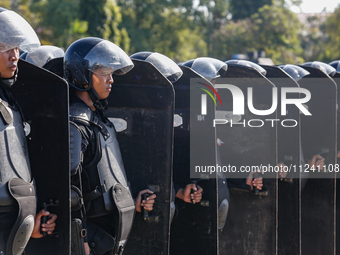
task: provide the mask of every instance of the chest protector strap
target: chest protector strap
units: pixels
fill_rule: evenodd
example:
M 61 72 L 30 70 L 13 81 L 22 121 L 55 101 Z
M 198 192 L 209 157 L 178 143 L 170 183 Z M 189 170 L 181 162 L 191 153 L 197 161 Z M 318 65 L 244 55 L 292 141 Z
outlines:
M 0 98 L 0 113 L 3 119 L 7 125 L 12 123 L 13 121 L 13 119 L 10 113 L 6 107 L 8 107 L 8 103 L 4 101 Z
M 6 249 L 6 255 L 21 255 L 29 240 L 33 230 L 34 226 L 34 220 L 36 212 L 36 197 L 34 183 L 28 183 L 18 178 L 12 178 L 8 183 L 9 192 L 17 202 L 19 206 L 19 210 L 17 219 L 11 231 L 7 242 Z

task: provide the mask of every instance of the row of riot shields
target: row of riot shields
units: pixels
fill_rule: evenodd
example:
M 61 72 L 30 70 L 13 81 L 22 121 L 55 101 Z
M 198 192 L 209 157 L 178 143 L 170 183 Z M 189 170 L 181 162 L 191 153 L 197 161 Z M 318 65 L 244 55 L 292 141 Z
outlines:
M 202 202 L 198 205 L 186 204 L 172 223 L 171 230 L 170 254 L 317 254 L 322 253 L 335 254 L 337 241 L 336 231 L 339 227 L 336 221 L 337 208 L 336 203 L 336 173 L 340 170 L 336 160 L 337 148 L 337 90 L 336 77 L 332 78 L 317 68 L 302 67 L 310 73 L 297 82 L 283 70 L 274 66 L 262 66 L 266 71 L 266 77 L 251 67 L 229 65 L 226 74 L 212 84 L 200 77 L 191 70 L 182 67 L 183 77 L 174 84 L 176 99 L 175 113 L 182 117 L 182 124 L 174 128 L 174 163 L 173 170 L 174 182 L 181 181 L 183 186 L 189 180 L 205 185 Z M 251 191 L 242 185 L 250 173 L 237 171 L 249 167 L 257 167 L 262 173 L 264 187 L 262 191 Z M 207 88 L 210 83 L 215 89 L 215 102 L 200 98 L 202 84 Z M 325 168 L 311 168 L 308 164 L 315 154 L 325 158 Z M 207 167 L 216 159 L 216 165 L 222 166 L 222 172 L 208 172 Z M 228 200 L 229 209 L 225 220 L 224 198 Z M 285 168 L 278 168 L 280 163 Z M 281 176 L 282 171 L 287 173 Z M 312 114 L 306 114 L 306 110 Z
M 266 77 L 251 67 L 229 65 L 225 75 L 211 83 L 188 67 L 181 67 L 184 75 L 172 85 L 151 63 L 133 60 L 135 67 L 124 76 L 114 75 L 114 82 L 106 116 L 114 123 L 128 179 L 134 196 L 141 190 L 149 188 L 157 195 L 153 211 L 148 213 L 136 213 L 134 222 L 124 254 L 169 254 L 173 255 L 198 254 L 335 254 L 339 238 L 336 234 L 339 227 L 335 217 L 340 211 L 336 203 L 339 196 L 335 174 L 340 170 L 336 160 L 337 150 L 337 117 L 338 83 L 337 76 L 332 78 L 318 69 L 304 67 L 310 74 L 297 82 L 281 69 L 274 66 L 262 66 L 267 72 Z M 53 73 L 19 60 L 20 77 L 12 91 L 20 105 L 26 122 L 30 125 L 31 133 L 27 136 L 32 171 L 37 187 L 39 209 L 45 208 L 58 215 L 56 230 L 53 235 L 30 241 L 26 250 L 26 254 L 70 254 L 70 203 L 68 97 L 68 84 L 62 79 Z M 195 183 L 204 189 L 201 202 L 196 204 L 185 203 L 174 198 L 173 184 L 183 187 L 190 183 Z M 325 158 L 325 170 L 320 171 L 307 168 L 307 163 L 316 153 Z M 244 188 L 247 179 L 256 175 L 263 177 L 264 188 L 260 191 Z M 279 163 L 286 165 L 287 174 L 283 178 L 276 170 Z M 301 109 L 307 109 L 312 115 L 306 115 Z M 306 91 L 310 91 L 310 100 L 304 99 L 308 96 Z M 256 170 L 250 177 L 249 169 Z M 290 99 L 282 104 L 283 98 Z
M 315 68 L 302 67 L 311 73 L 297 82 L 281 69 L 273 66 L 262 66 L 267 72 L 265 77 L 254 69 L 230 64 L 225 79 L 220 82 L 237 85 L 244 93 L 247 88 L 248 93 L 247 104 L 253 104 L 254 108 L 266 110 L 273 108 L 275 98 L 272 88 L 277 88 L 277 110 L 271 115 L 255 116 L 246 109 L 244 115 L 236 118 L 232 111 L 232 103 L 236 97 L 231 98 L 230 91 L 220 91 L 220 97 L 225 92 L 226 104 L 217 108 L 216 113 L 222 111 L 226 118 L 231 118 L 248 121 L 248 127 L 225 127 L 221 125 L 216 128 L 217 136 L 224 141 L 225 147 L 221 157 L 226 162 L 240 167 L 245 165 L 252 166 L 268 166 L 268 168 L 261 167 L 265 191 L 253 194 L 242 191 L 236 187 L 230 189 L 230 208 L 225 228 L 219 237 L 219 254 L 317 254 L 321 253 L 336 254 L 336 171 L 337 112 L 337 85 L 332 78 L 323 72 Z M 325 169 L 311 169 L 307 163 L 316 154 L 322 155 L 325 159 Z M 298 102 L 306 102 L 300 105 L 309 111 L 311 115 L 304 114 L 297 104 L 283 104 L 284 98 Z M 284 179 L 275 168 L 280 163 L 284 163 L 288 172 Z M 265 124 L 260 127 L 249 125 L 249 120 L 261 119 Z M 292 88 L 304 88 L 306 93 L 294 93 Z M 249 87 L 253 87 L 253 102 L 249 101 Z M 267 120 L 276 119 L 277 125 L 265 125 Z M 304 100 L 308 95 L 307 89 L 311 95 L 310 100 Z M 274 168 L 274 172 L 267 171 L 270 166 Z
M 110 96 L 108 109 L 105 114 L 115 126 L 129 182 L 134 196 L 141 190 L 149 188 L 158 195 L 152 213 L 136 213 L 133 228 L 130 233 L 129 242 L 125 249 L 124 254 L 168 254 L 169 248 L 169 240 L 172 182 L 173 134 L 174 112 L 174 90 L 172 85 L 155 67 L 148 63 L 140 61 L 135 61 L 135 68 L 125 76 L 115 76 L 114 92 Z M 58 216 L 56 228 L 53 234 L 40 239 L 31 239 L 26 249 L 26 254 L 30 255 L 49 254 L 71 254 L 70 216 L 70 155 L 69 142 L 70 138 L 69 127 L 68 84 L 54 72 L 60 75 L 62 68 L 62 61 L 55 59 L 55 64 L 48 68 L 51 72 L 21 60 L 19 62 L 20 75 L 12 91 L 22 110 L 25 120 L 28 124 L 25 129 L 30 128 L 30 133 L 27 137 L 32 172 L 37 187 L 38 201 L 38 209 L 44 208 Z

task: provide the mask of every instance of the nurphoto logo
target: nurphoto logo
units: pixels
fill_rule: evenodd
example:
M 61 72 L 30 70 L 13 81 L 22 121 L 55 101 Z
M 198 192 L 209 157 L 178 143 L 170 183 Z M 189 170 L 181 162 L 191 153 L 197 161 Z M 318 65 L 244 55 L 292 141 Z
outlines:
M 283 87 L 279 88 L 275 87 L 271 87 L 271 106 L 266 109 L 256 109 L 254 105 L 254 98 L 253 87 L 247 87 L 246 100 L 243 91 L 238 86 L 230 84 L 215 84 L 214 87 L 202 82 L 197 83 L 204 86 L 207 88 L 195 87 L 207 93 L 205 94 L 201 94 L 201 115 L 203 116 L 208 114 L 207 105 L 207 95 L 209 95 L 217 107 L 217 103 L 215 97 L 219 100 L 221 107 L 224 101 L 218 93 L 221 89 L 230 91 L 232 98 L 232 115 L 236 115 L 241 117 L 245 115 L 245 104 L 247 104 L 248 109 L 253 115 L 262 116 L 267 116 L 273 114 L 277 109 L 280 102 L 280 111 L 276 115 L 287 116 L 287 105 L 293 105 L 299 109 L 300 113 L 310 117 L 312 115 L 304 104 L 310 101 L 311 97 L 311 93 L 308 89 L 295 87 Z M 246 122 L 249 127 L 262 127 L 266 121 L 271 123 L 272 127 L 275 127 L 274 123 L 280 121 L 282 126 L 287 127 L 294 127 L 298 125 L 298 121 L 293 119 L 251 119 L 246 121 L 245 119 L 241 122 L 236 122 L 231 119 L 225 119 L 217 118 L 213 120 L 213 126 L 225 124 L 229 123 L 231 126 L 236 125 L 241 125 L 246 126 Z M 296 98 L 288 98 L 291 94 L 300 95 Z M 291 122 L 291 126 L 287 124 Z

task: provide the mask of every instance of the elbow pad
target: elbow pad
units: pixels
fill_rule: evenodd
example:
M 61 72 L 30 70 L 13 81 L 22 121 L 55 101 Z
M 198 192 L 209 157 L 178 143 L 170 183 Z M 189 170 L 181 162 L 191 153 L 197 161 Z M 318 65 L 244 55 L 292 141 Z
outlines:
M 82 137 L 78 127 L 73 123 L 71 121 L 70 126 L 70 163 L 71 175 L 73 175 L 77 174 L 79 168 L 82 161 L 82 151 L 81 149 Z

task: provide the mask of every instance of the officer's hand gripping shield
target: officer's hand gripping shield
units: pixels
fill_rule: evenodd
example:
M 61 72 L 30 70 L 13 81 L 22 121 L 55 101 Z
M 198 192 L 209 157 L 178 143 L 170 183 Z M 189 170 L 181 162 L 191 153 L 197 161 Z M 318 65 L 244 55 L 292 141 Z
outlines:
M 275 243 L 276 237 L 276 190 L 277 184 L 274 173 L 266 173 L 262 174 L 265 191 L 258 192 L 256 197 L 253 192 L 249 192 L 249 186 L 245 185 L 245 181 L 249 174 L 258 170 L 265 172 L 263 167 L 275 167 L 277 162 L 277 124 L 266 119 L 277 119 L 275 110 L 262 115 L 250 109 L 250 103 L 255 110 L 260 110 L 264 111 L 272 108 L 273 100 L 273 90 L 276 86 L 254 68 L 230 64 L 226 73 L 221 79 L 216 79 L 216 87 L 223 104 L 217 104 L 216 113 L 216 119 L 220 120 L 216 127 L 216 136 L 221 140 L 219 150 L 222 166 L 226 166 L 225 178 L 227 178 L 230 191 L 230 207 L 225 227 L 219 236 L 219 254 L 245 254 L 251 251 L 260 251 L 266 254 L 274 254 L 276 247 Z M 236 108 L 237 103 L 243 107 Z M 251 103 L 249 97 L 253 98 Z M 228 87 L 230 85 L 235 87 Z
M 212 99 L 207 101 L 206 109 L 207 114 L 202 116 L 201 109 L 201 95 L 206 93 L 199 88 L 206 89 L 213 86 L 209 81 L 188 67 L 181 66 L 183 73 L 182 77 L 174 83 L 176 99 L 175 110 L 178 122 L 174 129 L 174 163 L 173 167 L 174 175 L 174 183 L 182 188 L 191 183 L 195 183 L 203 188 L 203 196 L 201 202 L 195 204 L 189 203 L 185 203 L 184 208 L 178 211 L 178 215 L 174 219 L 171 226 L 171 243 L 170 254 L 218 254 L 218 180 L 215 172 L 208 173 L 204 170 L 209 166 L 216 167 L 216 140 L 215 129 L 213 126 L 213 120 L 215 116 L 215 105 Z M 177 206 L 182 208 L 184 203 L 182 200 L 176 199 Z M 201 166 L 200 170 L 196 170 L 196 166 Z
M 301 161 L 300 158 L 300 129 L 301 125 L 300 114 L 300 110 L 293 104 L 286 105 L 286 111 L 284 116 L 282 116 L 281 109 L 281 98 L 282 88 L 291 88 L 295 89 L 299 87 L 298 83 L 282 69 L 276 66 L 262 66 L 266 71 L 266 78 L 273 82 L 278 89 L 278 96 L 279 100 L 278 104 L 277 113 L 278 119 L 294 119 L 299 124 L 294 127 L 285 127 L 281 125 L 277 126 L 278 163 L 283 164 L 282 173 L 287 173 L 285 177 L 278 176 L 278 193 L 277 197 L 278 213 L 277 225 L 278 229 L 277 236 L 278 237 L 277 248 L 278 254 L 299 254 L 300 248 L 300 237 L 301 231 L 300 227 L 301 219 L 299 212 L 301 204 L 300 200 L 301 188 L 300 171 L 294 171 L 294 167 L 298 167 Z M 299 93 L 289 93 L 289 99 L 300 99 Z
M 150 219 L 145 220 L 140 213 L 136 213 L 134 223 L 123 254 L 167 254 L 169 247 L 170 209 L 171 201 L 172 166 L 173 127 L 174 105 L 174 92 L 172 84 L 150 63 L 133 59 L 135 67 L 125 75 L 113 75 L 114 82 L 111 93 L 108 99 L 109 105 L 104 114 L 114 123 L 127 177 L 134 197 L 142 190 L 149 188 L 157 195 L 153 209 L 149 214 Z
M 304 155 L 305 163 L 303 167 L 303 171 L 308 174 L 308 179 L 301 193 L 301 244 L 302 254 L 308 254 L 315 253 L 316 250 L 322 250 L 323 253 L 332 254 L 335 252 L 334 247 L 334 242 L 336 230 L 334 222 L 336 218 L 335 211 L 335 181 L 336 175 L 337 129 L 337 97 L 338 89 L 336 84 L 332 78 L 320 68 L 302 65 L 301 67 L 311 73 L 298 81 L 301 88 L 305 88 L 311 92 L 311 99 L 305 106 L 312 115 L 310 116 L 301 115 L 301 142 Z M 322 169 L 317 168 L 311 169 L 307 164 L 315 154 L 320 154 L 325 160 L 325 167 Z M 325 210 L 329 213 L 324 214 Z

